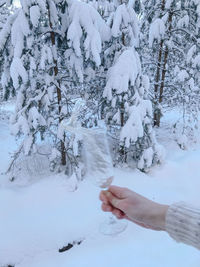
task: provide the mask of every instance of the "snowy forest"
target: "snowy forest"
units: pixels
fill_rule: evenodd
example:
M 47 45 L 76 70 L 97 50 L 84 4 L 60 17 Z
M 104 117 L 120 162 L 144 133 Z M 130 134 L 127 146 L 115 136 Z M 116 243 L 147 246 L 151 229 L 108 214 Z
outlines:
M 107 187 L 112 181 L 105 180 L 114 176 L 113 184 L 130 188 L 158 202 L 169 203 L 183 200 L 200 204 L 199 194 L 200 178 L 199 170 L 200 158 L 200 0 L 19 0 L 0 0 L 0 199 L 0 267 L 60 267 L 64 266 L 77 267 L 93 266 L 118 267 L 122 266 L 151 267 L 171 266 L 198 267 L 200 258 L 197 251 L 184 245 L 178 246 L 163 233 L 153 233 L 134 225 L 128 225 L 127 230 L 114 237 L 101 235 L 98 228 L 100 222 L 106 215 L 101 211 L 98 195 L 102 187 Z

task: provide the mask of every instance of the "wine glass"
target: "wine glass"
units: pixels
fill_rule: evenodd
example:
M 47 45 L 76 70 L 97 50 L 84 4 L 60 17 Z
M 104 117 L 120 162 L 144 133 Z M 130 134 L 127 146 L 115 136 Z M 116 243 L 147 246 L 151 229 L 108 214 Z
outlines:
M 110 186 L 114 178 L 114 171 L 110 152 L 106 132 L 106 128 L 102 129 L 101 127 L 96 129 L 89 129 L 84 129 L 84 155 L 87 172 L 88 173 L 87 178 L 95 185 L 101 188 L 106 189 Z M 117 220 L 113 215 L 109 215 L 105 221 L 100 224 L 99 229 L 102 234 L 107 235 L 115 235 L 124 231 L 127 226 L 127 222 Z M 85 130 L 87 130 L 86 134 Z
M 75 104 L 74 112 L 72 112 L 72 118 L 68 124 L 63 124 L 64 128 L 68 131 L 73 133 L 77 133 L 82 134 L 83 138 L 83 152 L 87 175 L 87 179 L 91 181 L 95 185 L 101 188 L 106 189 L 110 186 L 114 178 L 114 173 L 111 155 L 110 152 L 106 132 L 106 126 L 99 128 L 89 129 L 81 127 L 76 123 L 74 118 L 78 119 L 78 113 L 80 112 L 83 105 L 83 101 L 80 101 Z M 127 222 L 122 221 L 117 219 L 111 214 L 105 221 L 101 223 L 99 229 L 102 234 L 109 235 L 115 235 L 125 230 L 127 226 Z

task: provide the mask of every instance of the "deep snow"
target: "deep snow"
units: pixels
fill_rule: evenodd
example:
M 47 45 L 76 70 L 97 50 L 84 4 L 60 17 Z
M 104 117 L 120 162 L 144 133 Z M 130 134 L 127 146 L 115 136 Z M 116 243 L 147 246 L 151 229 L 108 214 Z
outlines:
M 200 254 L 198 250 L 183 244 L 178 244 L 169 237 L 167 233 L 148 230 L 130 223 L 125 232 L 113 237 L 103 235 L 99 233 L 99 224 L 107 215 L 100 210 L 99 189 L 86 180 L 78 183 L 74 180 L 68 180 L 62 175 L 44 177 L 26 186 L 20 186 L 15 183 L 8 182 L 6 176 L 1 174 L 0 179 L 0 267 L 10 264 L 16 267 L 94 267 L 106 267 L 131 266 L 142 267 L 198 267 L 200 262 Z M 200 155 L 200 147 L 198 146 L 187 151 L 181 151 L 172 139 L 167 139 L 170 133 L 168 121 L 163 121 L 161 130 L 157 131 L 158 139 L 166 147 L 167 157 L 165 163 L 161 166 L 154 167 L 148 175 L 135 170 L 125 169 L 115 169 L 115 177 L 114 184 L 128 187 L 155 201 L 169 204 L 175 201 L 187 201 L 200 207 L 199 189 L 200 185 L 200 175 L 199 171 Z M 14 138 L 9 133 L 8 123 L 0 120 L 0 160 L 1 172 L 5 171 L 8 165 L 9 153 L 16 147 Z M 58 249 L 71 242 L 83 240 L 80 245 L 76 245 L 66 252 L 59 253 Z

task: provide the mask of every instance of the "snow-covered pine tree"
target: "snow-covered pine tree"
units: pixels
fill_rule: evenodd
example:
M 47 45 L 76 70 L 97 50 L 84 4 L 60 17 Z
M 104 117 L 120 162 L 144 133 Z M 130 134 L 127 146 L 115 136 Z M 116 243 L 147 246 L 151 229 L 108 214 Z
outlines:
M 198 41 L 200 30 L 200 1 L 182 1 L 178 6 L 176 5 L 177 12 L 174 12 L 174 18 L 176 22 L 172 20 L 172 29 L 171 38 L 168 43 L 169 58 L 170 67 L 168 71 L 170 76 L 166 81 L 168 85 L 167 95 L 165 92 L 167 101 L 164 102 L 169 106 L 182 107 L 181 110 L 182 115 L 180 120 L 176 124 L 175 130 L 177 143 L 184 149 L 188 146 L 188 140 L 196 141 L 196 134 L 198 134 L 199 100 L 199 92 L 200 88 L 199 83 L 199 68 L 198 63 L 200 46 Z
M 181 11 L 182 16 L 179 16 L 177 23 L 177 27 L 174 38 L 177 44 L 179 44 L 179 52 L 175 51 L 175 56 L 179 56 L 179 61 L 178 59 L 174 68 L 174 72 L 172 72 L 172 78 L 175 82 L 173 88 L 172 86 L 171 94 L 173 97 L 170 104 L 174 106 L 182 106 L 181 113 L 182 111 L 182 115 L 175 125 L 176 138 L 177 142 L 182 149 L 188 148 L 190 141 L 196 142 L 199 138 L 199 128 L 200 96 L 200 85 L 199 87 L 200 78 L 199 74 L 200 68 L 200 44 L 199 40 L 200 32 L 200 1 L 197 0 L 193 1 L 183 1 L 181 4 L 182 13 Z
M 114 0 L 84 0 L 85 2 L 89 3 L 100 13 L 101 17 L 104 17 L 102 18 L 106 19 L 110 16 L 111 12 L 113 12 L 116 8 L 116 1 Z
M 67 100 L 71 99 L 72 100 L 69 106 L 70 113 L 74 104 L 74 100 L 81 97 L 85 99 L 87 105 L 82 112 L 81 117 L 79 122 L 85 127 L 91 127 L 97 124 L 98 118 L 99 103 L 98 101 L 99 97 L 102 93 L 102 88 L 101 84 L 105 82 L 101 75 L 101 56 L 103 43 L 110 39 L 110 30 L 95 8 L 88 4 L 80 1 L 71 1 L 67 0 L 65 1 L 61 1 L 56 4 L 58 12 L 61 35 L 57 35 L 58 57 L 61 71 L 59 75 L 60 79 L 64 85 L 65 91 L 64 93 Z M 76 135 L 71 138 L 73 154 L 74 153 L 80 156 L 79 150 L 80 136 Z M 59 128 L 59 135 L 67 134 L 61 124 Z M 62 107 L 65 114 L 66 105 Z
M 8 2 L 5 0 L 1 0 L 0 3 L 0 30 L 2 29 L 4 24 L 6 21 L 8 14 L 9 16 Z
M 21 1 L 21 7 L 17 12 L 16 17 L 11 28 L 12 60 L 9 71 L 12 79 L 13 85 L 17 93 L 15 112 L 11 119 L 13 134 L 25 136 L 19 149 L 22 152 L 26 155 L 37 151 L 37 143 L 42 141 L 45 137 L 47 130 L 52 119 L 50 112 L 52 108 L 51 103 L 55 100 L 51 98 L 51 91 L 52 81 L 54 81 L 52 73 L 53 63 L 52 48 L 45 43 L 44 33 L 45 29 L 45 23 L 47 26 L 47 21 L 46 17 L 47 13 L 47 9 L 44 1 L 37 0 L 39 1 Z
M 90 5 L 86 3 L 78 1 L 64 1 L 58 4 L 62 36 L 58 41 L 61 48 L 59 56 L 63 72 L 61 79 L 65 82 L 66 86 L 67 94 L 71 94 L 78 97 L 83 96 L 88 103 L 88 106 L 92 105 L 97 110 L 93 113 L 98 113 L 99 106 L 98 98 L 99 100 L 102 93 L 103 83 L 105 86 L 105 77 L 101 63 L 102 52 L 104 43 L 108 41 L 110 37 L 110 29 L 97 11 Z M 91 119 L 87 123 L 92 124 Z
M 141 29 L 143 34 L 141 39 L 142 39 L 141 53 L 142 53 L 145 59 L 144 61 L 145 69 L 149 74 L 151 85 L 152 97 L 154 113 L 154 125 L 159 126 L 162 110 L 161 104 L 163 99 L 163 92 L 165 83 L 167 63 L 168 61 L 168 46 L 166 45 L 169 40 L 171 36 L 172 18 L 172 14 L 171 1 L 160 0 L 156 0 L 148 1 L 144 0 L 143 3 L 142 26 Z
M 174 75 L 173 80 L 175 81 L 175 85 L 173 93 L 173 98 L 171 98 L 170 105 L 175 107 L 179 106 L 181 113 L 180 119 L 176 122 L 174 126 L 174 130 L 177 142 L 182 149 L 187 149 L 191 141 L 195 142 L 199 141 L 199 133 L 200 127 L 199 123 L 200 105 L 200 74 L 199 76 L 200 68 L 200 46 L 196 45 L 192 45 L 189 49 L 189 44 L 185 44 L 186 52 L 186 56 L 185 60 L 174 68 Z
M 71 174 L 72 170 L 71 165 L 77 166 L 78 149 L 79 137 L 77 136 L 73 137 L 66 133 L 61 124 L 62 120 L 69 118 L 75 100 L 79 97 L 85 97 L 89 83 L 94 80 L 94 74 L 99 71 L 101 60 L 102 43 L 110 38 L 110 30 L 96 10 L 91 6 L 85 3 L 78 1 L 70 1 L 35 0 L 31 1 L 21 1 L 22 8 L 15 13 L 10 24 L 10 28 L 7 31 L 11 36 L 12 49 L 10 54 L 11 56 L 11 64 L 8 69 L 11 76 L 14 87 L 17 92 L 16 111 L 12 119 L 12 129 L 13 133 L 19 135 L 24 134 L 23 142 L 16 154 L 23 152 L 27 155 L 36 151 L 38 146 L 47 139 L 51 143 L 52 149 L 51 161 L 56 163 L 59 149 L 61 155 L 61 162 L 65 165 L 67 154 L 67 173 Z M 91 126 L 92 121 L 94 117 L 89 110 L 82 122 L 87 127 Z
M 109 67 L 106 86 L 103 95 L 106 99 L 108 104 L 105 109 L 106 119 L 112 130 L 118 128 L 120 132 L 115 145 L 118 156 L 117 161 L 130 163 L 132 161 L 140 170 L 147 171 L 150 166 L 161 159 L 161 150 L 159 145 L 157 145 L 152 128 L 152 109 L 151 102 L 146 98 L 149 88 L 149 80 L 147 76 L 142 74 L 140 59 L 136 49 L 139 41 L 138 39 L 139 31 L 138 20 L 133 7 L 133 2 L 119 1 L 116 11 L 112 13 L 110 19 L 108 20 L 112 33 L 112 39 L 110 47 L 105 52 L 105 64 Z
M 158 1 L 156 0 L 148 1 L 143 0 L 143 10 L 142 39 L 143 41 L 141 47 L 142 53 L 144 57 L 144 68 L 149 74 L 151 85 L 151 92 L 154 105 L 154 125 L 159 126 L 162 112 L 162 106 L 166 104 L 170 99 L 174 97 L 174 88 L 178 88 L 178 84 L 175 84 L 173 72 L 177 64 L 178 68 L 182 64 L 186 64 L 186 55 L 189 48 L 198 42 L 197 34 L 199 26 L 198 25 L 199 21 L 198 17 L 199 1 L 182 1 L 166 0 Z
M 10 89 L 6 90 L 6 86 L 7 80 L 5 76 L 6 71 L 5 69 L 5 74 L 4 71 L 4 67 L 3 69 L 4 63 L 6 63 L 8 61 L 9 55 L 8 50 L 9 52 L 9 48 L 5 42 L 5 37 L 7 36 L 8 32 L 5 31 L 9 28 L 9 22 L 10 24 L 9 18 L 7 22 L 7 19 L 11 13 L 11 9 L 10 6 L 12 2 L 11 1 L 1 0 L 0 3 L 0 77 L 1 77 L 3 73 L 4 73 L 4 79 L 0 80 L 0 97 L 1 99 L 6 98 L 4 99 L 8 98 L 8 97 L 13 90 L 12 91 L 12 86 L 13 85 L 9 84 L 9 88 Z M 4 27 L 4 26 L 6 23 L 7 27 Z M 3 26 L 4 28 L 4 32 L 3 30 Z
M 46 1 L 37 0 L 35 1 L 21 1 L 21 8 L 8 18 L 7 24 L 3 29 L 3 45 L 7 44 L 11 45 L 9 52 L 9 60 L 4 65 L 4 73 L 2 77 L 3 82 L 8 88 L 10 78 L 17 94 L 15 113 L 11 119 L 13 134 L 25 136 L 21 145 L 16 153 L 17 157 L 22 151 L 26 156 L 37 151 L 37 144 L 41 144 L 47 137 L 52 144 L 53 150 L 57 148 L 62 152 L 62 140 L 59 144 L 56 134 L 56 125 L 58 128 L 59 113 L 60 109 L 54 95 L 54 90 L 57 86 L 57 82 L 55 76 L 55 65 L 56 49 L 46 37 L 46 32 L 50 32 L 48 5 Z M 54 12 L 52 16 L 54 19 L 56 15 Z M 61 163 L 64 163 L 63 158 Z

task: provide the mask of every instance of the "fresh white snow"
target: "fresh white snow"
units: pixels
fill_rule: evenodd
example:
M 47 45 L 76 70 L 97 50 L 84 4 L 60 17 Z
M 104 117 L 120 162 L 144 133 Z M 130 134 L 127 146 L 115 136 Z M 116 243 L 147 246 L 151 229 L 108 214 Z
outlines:
M 153 267 L 195 267 L 199 266 L 200 258 L 199 251 L 186 245 L 177 243 L 170 238 L 167 233 L 148 230 L 130 223 L 124 232 L 116 236 L 104 236 L 99 231 L 99 225 L 107 215 L 101 211 L 98 197 L 100 189 L 96 187 L 86 179 L 78 183 L 75 178 L 68 179 L 62 174 L 37 179 L 28 185 L 22 186 L 17 182 L 8 182 L 5 175 L 0 175 L 0 266 L 15 265 L 15 267 L 94 267 L 116 267 L 120 266 Z M 157 132 L 158 141 L 165 146 L 167 155 L 165 163 L 152 169 L 147 175 L 137 170 L 125 169 L 115 169 L 115 175 L 114 184 L 128 187 L 145 196 L 155 201 L 169 204 L 176 201 L 187 201 L 195 205 L 200 206 L 199 192 L 200 184 L 199 164 L 200 158 L 200 145 L 187 151 L 180 150 L 176 143 L 171 139 L 166 139 L 170 132 L 170 126 L 174 117 L 170 113 Z M 8 165 L 9 153 L 16 147 L 14 138 L 9 133 L 8 122 L 0 120 L 0 160 L 1 172 L 5 171 Z M 70 243 L 82 240 L 81 245 L 76 245 L 66 252 L 59 253 L 58 249 Z M 12 109 L 12 105 L 1 108 L 8 111 Z
M 159 43 L 160 41 L 164 36 L 165 32 L 166 28 L 165 30 L 165 25 L 163 20 L 159 18 L 158 18 L 154 20 L 150 27 L 149 34 L 149 46 L 152 47 L 154 40 L 157 40 Z

